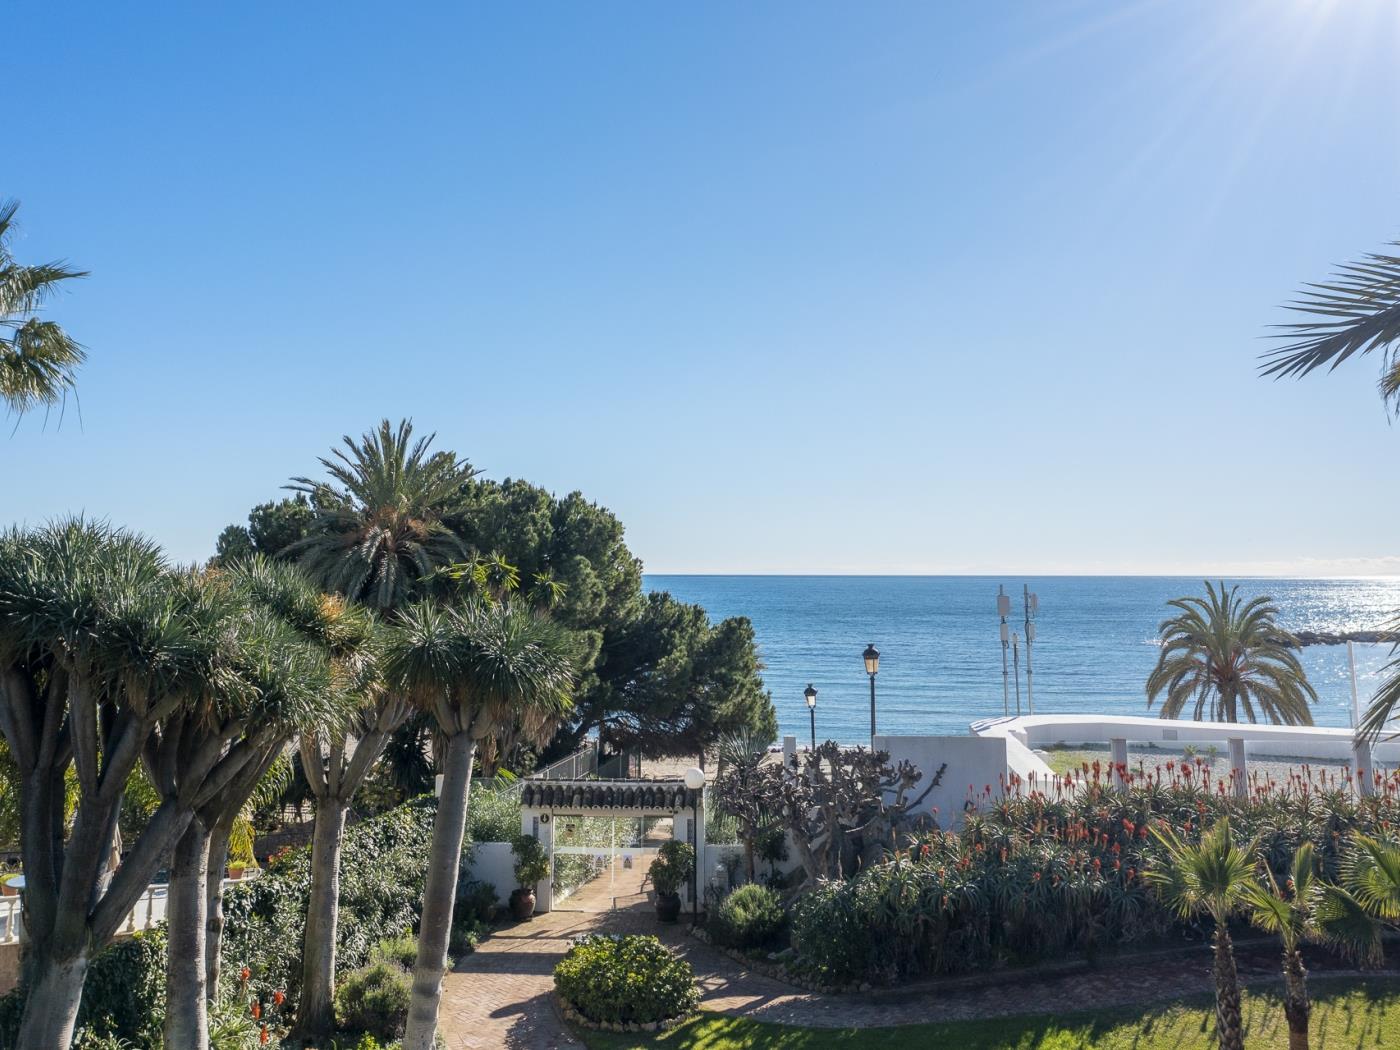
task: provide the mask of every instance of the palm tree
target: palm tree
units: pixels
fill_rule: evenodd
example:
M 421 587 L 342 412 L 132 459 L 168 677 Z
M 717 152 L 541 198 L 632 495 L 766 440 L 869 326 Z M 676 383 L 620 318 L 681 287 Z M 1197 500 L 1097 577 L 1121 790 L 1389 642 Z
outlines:
M 442 784 L 429 859 L 409 1016 L 403 1044 L 406 1050 L 433 1050 L 459 868 L 472 769 L 478 741 L 514 726 L 542 741 L 569 711 L 576 655 L 572 638 L 559 627 L 530 610 L 505 601 L 446 608 L 423 602 L 404 609 L 387 635 L 383 670 L 388 685 L 413 697 L 416 704 L 433 715 L 445 740 Z
M 1325 897 L 1325 887 L 1317 876 L 1315 854 L 1312 844 L 1305 841 L 1295 854 L 1290 877 L 1284 886 L 1280 886 L 1272 871 L 1266 868 L 1266 885 L 1254 885 L 1247 892 L 1245 900 L 1251 921 L 1256 927 L 1279 936 L 1282 946 L 1285 987 L 1284 1010 L 1288 1024 L 1290 1050 L 1309 1050 L 1309 1022 L 1311 1010 L 1301 949 L 1303 942 L 1329 939 L 1318 920 Z
M 1185 842 L 1169 829 L 1153 828 L 1153 834 L 1167 854 L 1166 864 L 1149 868 L 1143 876 L 1155 886 L 1164 903 L 1184 920 L 1207 914 L 1214 924 L 1213 938 L 1217 1036 L 1221 1050 L 1243 1050 L 1243 1032 L 1238 977 L 1228 925 L 1231 917 L 1249 902 L 1251 892 L 1257 885 L 1254 879 L 1255 851 L 1252 845 L 1241 849 L 1232 842 L 1228 821 L 1223 820 L 1203 836 L 1199 844 Z
M 320 460 L 332 479 L 330 483 L 297 477 L 286 487 L 308 495 L 317 511 L 308 535 L 285 550 L 286 557 L 299 559 L 305 569 L 327 589 L 381 610 L 395 607 L 412 597 L 420 581 L 447 565 L 468 559 L 467 546 L 444 520 L 467 505 L 463 489 L 477 471 L 448 451 L 429 452 L 435 434 L 413 440 L 412 422 L 404 419 L 394 428 L 387 419 L 357 443 L 347 435 L 342 440 L 345 447 Z
M 1216 586 L 1206 581 L 1207 597 L 1192 596 L 1173 599 L 1168 604 L 1180 612 L 1159 625 L 1161 648 L 1159 659 L 1146 684 L 1149 707 L 1164 693 L 1161 718 L 1179 718 L 1188 703 L 1194 701 L 1192 718 L 1229 722 L 1266 720 L 1275 724 L 1312 725 L 1309 703 L 1316 701 L 1316 693 L 1294 651 L 1295 639 L 1276 625 L 1277 609 L 1270 598 L 1262 596 L 1246 601 L 1238 596 L 1238 586 L 1226 591 L 1223 582 Z
M 294 559 L 325 592 L 390 614 L 419 591 L 429 577 L 467 557 L 467 547 L 445 519 L 464 507 L 464 487 L 474 474 L 469 464 L 448 451 L 430 452 L 433 435 L 414 440 L 411 422 L 404 420 L 394 427 L 386 420 L 358 442 L 344 436 L 343 447 L 320 461 L 330 477 L 326 480 L 294 478 L 290 487 L 309 497 L 316 512 L 306 537 L 288 547 L 283 555 Z M 302 993 L 297 1015 L 297 1035 L 308 1037 L 324 1034 L 331 1024 L 338 918 L 339 864 L 346 818 L 352 799 L 391 738 L 412 710 L 402 693 L 383 689 L 371 673 L 363 687 L 364 703 L 355 720 L 337 732 L 311 731 L 301 735 L 301 762 L 315 803 L 310 910 L 304 934 Z
M 1379 392 L 1390 410 L 1400 412 L 1400 355 L 1396 352 L 1400 339 L 1400 255 L 1368 252 L 1359 262 L 1341 265 L 1328 282 L 1309 284 L 1287 307 L 1307 319 L 1279 326 L 1283 344 L 1263 355 L 1262 373 L 1270 377 L 1301 377 L 1325 366 L 1330 372 L 1350 357 L 1380 351 L 1382 365 Z M 1400 708 L 1400 660 L 1393 659 L 1384 670 L 1385 678 L 1358 727 L 1358 737 L 1377 740 Z M 1389 247 L 1400 247 L 1400 242 L 1393 242 Z
M 88 276 L 59 262 L 27 266 L 16 263 L 8 245 L 18 207 L 18 201 L 0 201 L 0 402 L 18 416 L 38 406 L 51 407 L 62 402 L 75 383 L 75 371 L 85 358 L 85 351 L 56 322 L 40 319 L 38 312 L 63 281 Z

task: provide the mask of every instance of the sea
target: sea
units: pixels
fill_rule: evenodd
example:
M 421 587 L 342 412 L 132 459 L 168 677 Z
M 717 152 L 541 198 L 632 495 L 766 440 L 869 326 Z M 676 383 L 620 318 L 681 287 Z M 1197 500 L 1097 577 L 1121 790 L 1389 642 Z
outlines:
M 1174 577 L 773 576 L 646 575 L 645 586 L 703 606 L 713 621 L 744 615 L 752 624 L 782 731 L 807 741 L 811 726 L 803 692 L 809 683 L 817 690 L 816 737 L 852 744 L 869 739 L 869 684 L 861 654 L 869 642 L 881 652 L 876 685 L 877 731 L 895 734 L 962 734 L 972 721 L 1003 714 L 1003 654 L 996 600 L 999 585 L 1012 597 L 1011 628 L 1025 637 L 1023 586 L 1038 596 L 1035 642 L 1031 654 L 1035 713 L 1155 714 L 1147 706 L 1144 683 L 1157 658 L 1157 627 L 1172 611 L 1165 604 L 1172 598 L 1205 592 L 1201 579 Z M 1285 629 L 1334 632 L 1379 629 L 1400 614 L 1400 578 L 1332 579 L 1243 578 L 1224 582 L 1238 585 L 1242 595 L 1272 597 Z M 1313 718 L 1318 725 L 1349 726 L 1352 718 L 1352 685 L 1346 645 L 1303 647 L 1300 658 L 1318 695 Z M 1392 656 L 1389 644 L 1355 644 L 1356 684 L 1363 708 Z M 1019 684 L 1021 711 L 1028 711 L 1027 654 L 1022 648 L 1019 677 L 1008 676 L 1007 707 L 1015 714 Z

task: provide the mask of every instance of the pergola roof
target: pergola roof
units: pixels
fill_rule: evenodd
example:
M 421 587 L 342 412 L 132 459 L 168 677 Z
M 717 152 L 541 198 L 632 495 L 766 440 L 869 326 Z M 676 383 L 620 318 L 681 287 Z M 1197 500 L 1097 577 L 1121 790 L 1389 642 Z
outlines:
M 606 781 L 541 780 L 524 782 L 521 789 L 521 804 L 528 809 L 575 810 L 599 809 L 673 812 L 699 803 L 700 792 L 687 788 L 682 780 L 642 781 Z

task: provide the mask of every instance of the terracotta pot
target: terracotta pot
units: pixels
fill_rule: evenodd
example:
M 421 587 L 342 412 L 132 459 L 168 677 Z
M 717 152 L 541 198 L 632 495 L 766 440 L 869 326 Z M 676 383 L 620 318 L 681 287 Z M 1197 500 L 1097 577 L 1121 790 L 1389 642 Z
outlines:
M 678 919 L 681 907 L 681 898 L 677 893 L 665 894 L 658 892 L 656 896 L 656 908 L 659 921 L 663 923 L 675 923 Z
M 513 917 L 519 921 L 528 920 L 533 915 L 536 903 L 536 895 L 532 888 L 521 887 L 513 891 L 509 900 L 509 906 Z
M 227 879 L 238 880 L 242 878 L 244 869 L 243 866 L 235 866 L 231 865 L 226 868 Z

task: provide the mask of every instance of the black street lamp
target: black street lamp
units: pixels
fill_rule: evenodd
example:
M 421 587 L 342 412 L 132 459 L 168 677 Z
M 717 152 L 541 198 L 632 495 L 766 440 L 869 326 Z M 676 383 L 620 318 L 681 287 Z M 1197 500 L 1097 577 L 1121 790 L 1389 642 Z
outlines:
M 811 755 L 815 756 L 816 747 L 815 736 L 815 708 L 817 693 L 818 691 L 809 683 L 804 691 L 804 695 L 809 711 L 811 722 Z
M 703 795 L 706 779 L 704 772 L 698 768 L 693 767 L 686 770 L 683 777 L 684 784 L 692 792 L 693 804 L 691 830 L 694 852 L 694 858 L 692 876 L 692 926 L 698 926 L 699 872 L 701 865 L 705 861 L 706 845 L 699 831 L 698 812 Z
M 875 679 L 878 672 L 880 653 L 871 642 L 865 649 L 863 655 L 864 665 L 870 681 L 870 743 L 872 754 L 875 748 L 874 739 L 876 732 L 876 700 Z

